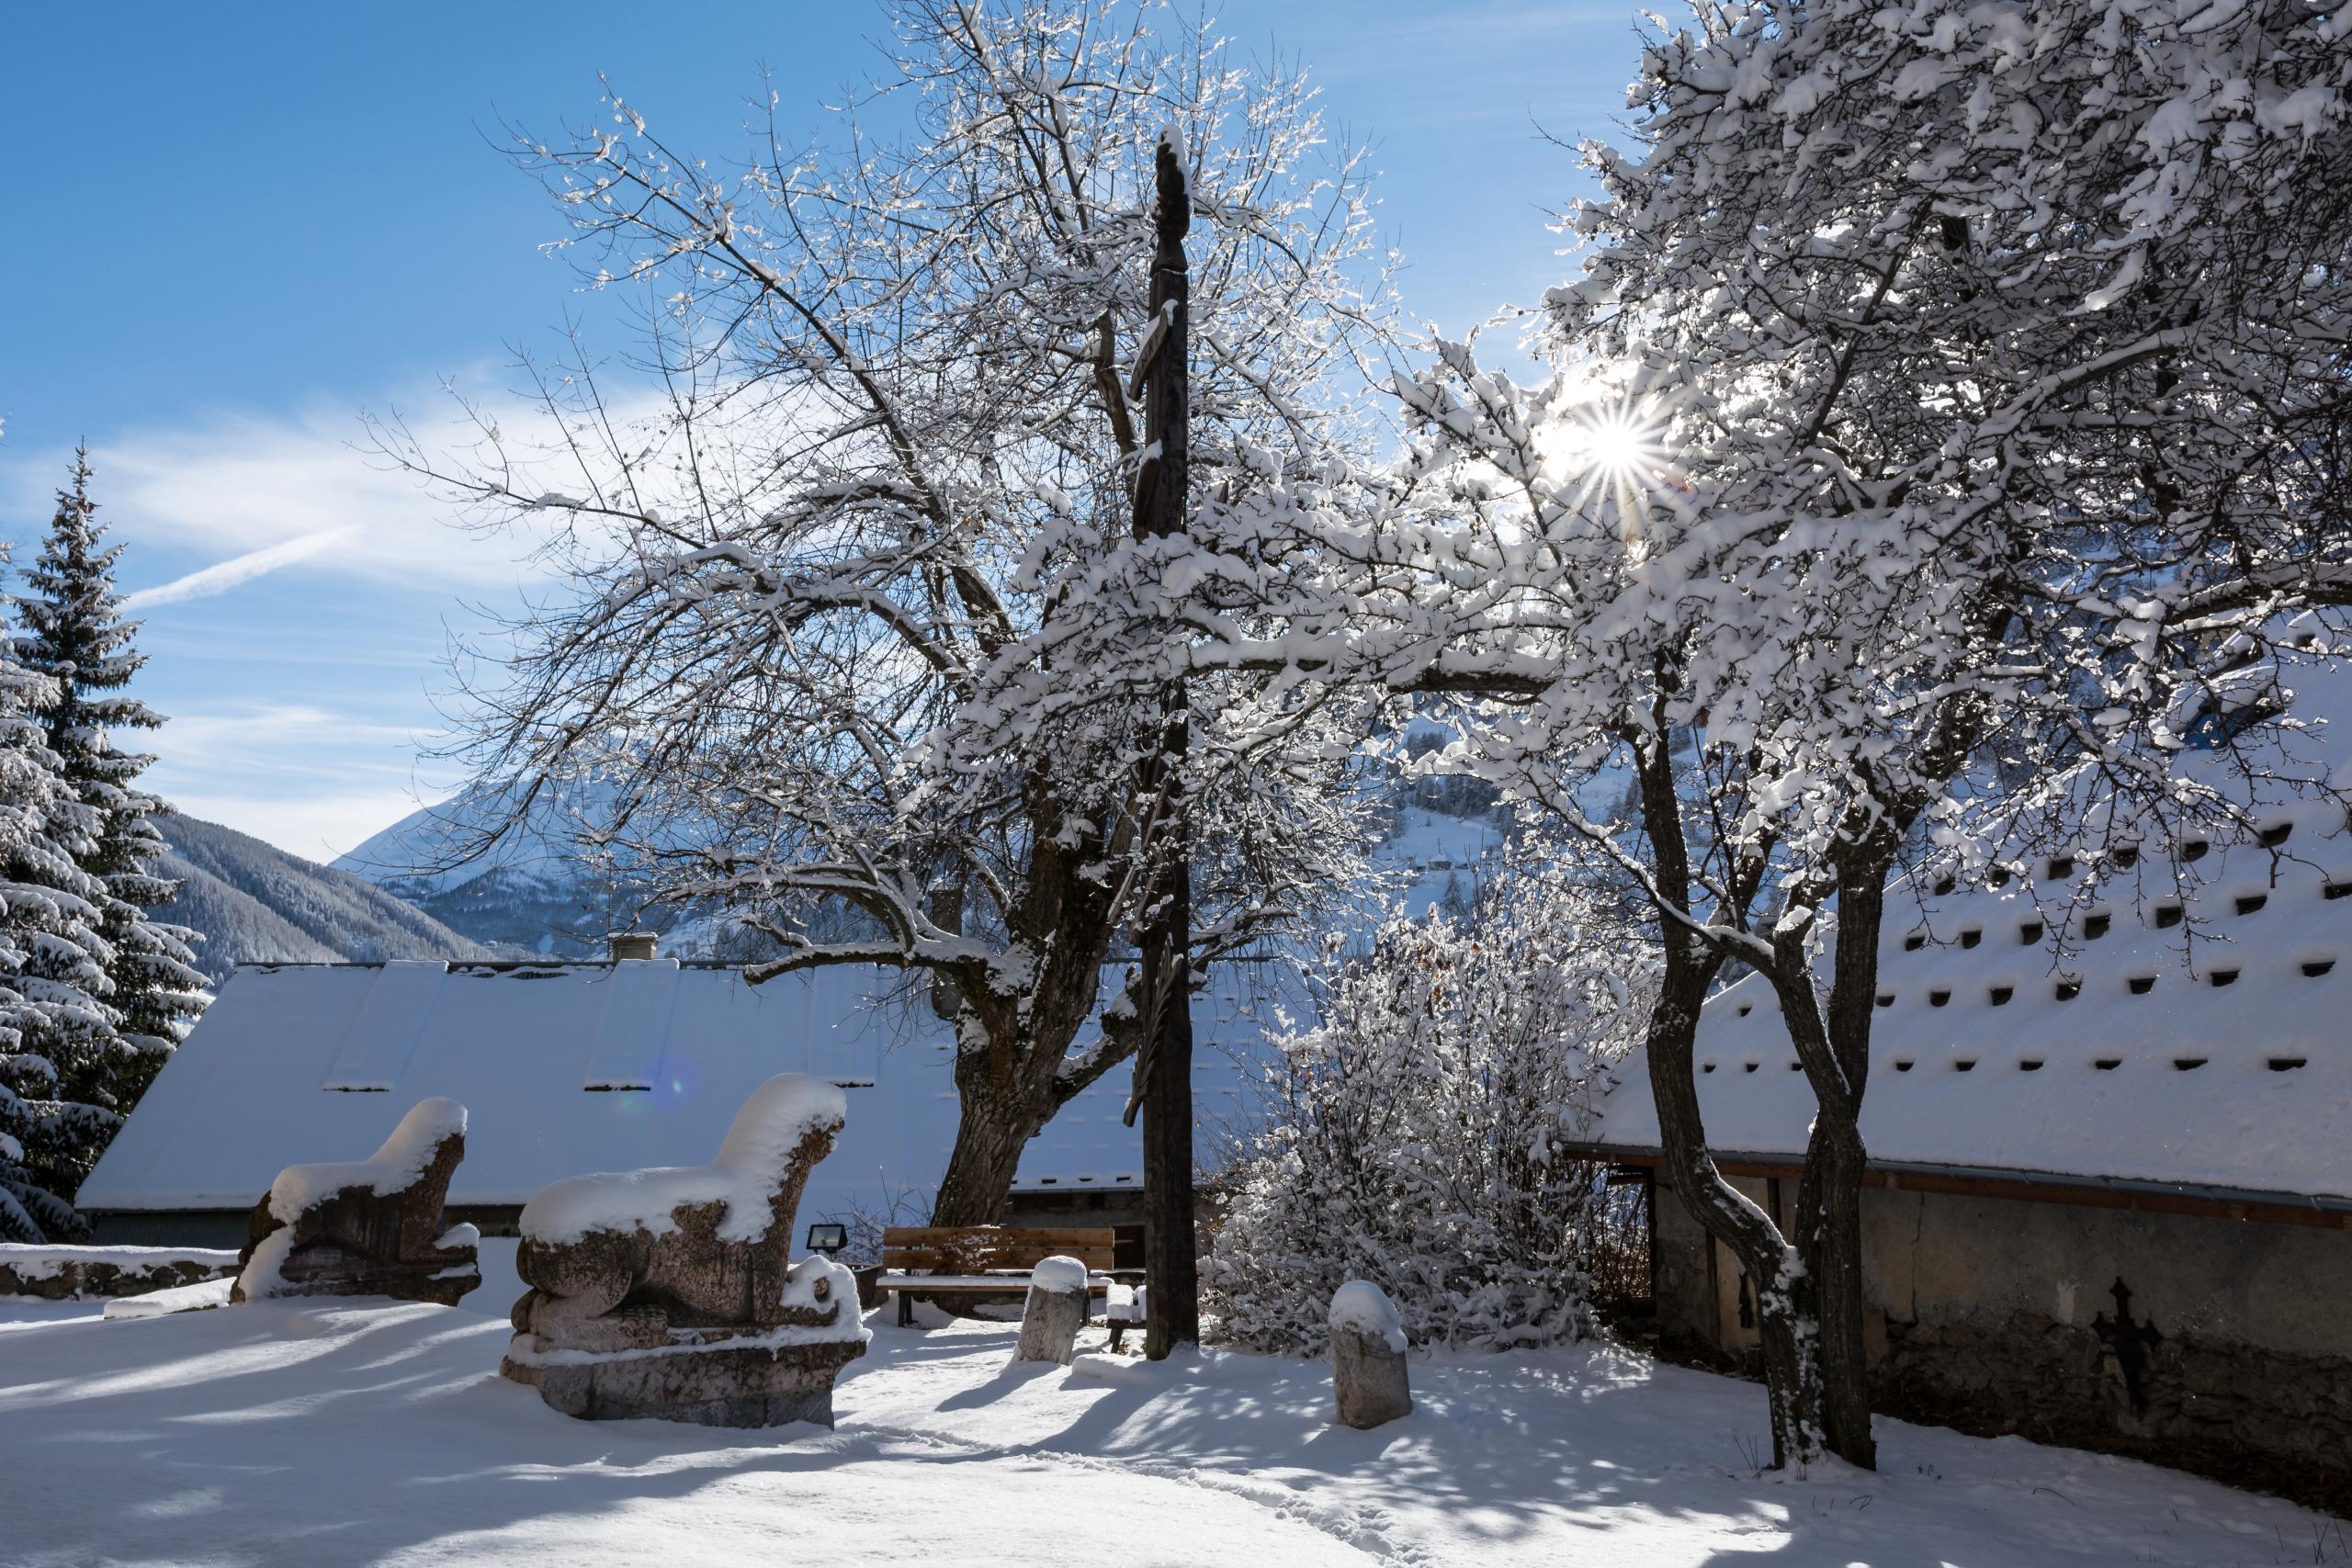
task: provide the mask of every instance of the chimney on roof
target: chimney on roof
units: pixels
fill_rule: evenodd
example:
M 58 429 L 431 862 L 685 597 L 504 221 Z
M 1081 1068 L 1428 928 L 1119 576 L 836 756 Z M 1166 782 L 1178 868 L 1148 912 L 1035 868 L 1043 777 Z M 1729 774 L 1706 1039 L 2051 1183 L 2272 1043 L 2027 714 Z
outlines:
M 633 960 L 653 960 L 656 956 L 658 934 L 650 931 L 609 932 L 608 937 L 609 953 L 612 961 Z

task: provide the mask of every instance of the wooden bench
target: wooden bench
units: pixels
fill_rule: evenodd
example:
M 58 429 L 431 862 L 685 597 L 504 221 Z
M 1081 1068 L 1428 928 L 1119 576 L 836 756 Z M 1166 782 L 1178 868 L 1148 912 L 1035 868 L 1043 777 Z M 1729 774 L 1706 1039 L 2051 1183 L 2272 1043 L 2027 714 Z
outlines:
M 1071 1256 L 1088 1267 L 1090 1292 L 1108 1292 L 1114 1282 L 1108 1274 L 1114 1261 L 1114 1231 L 1108 1229 L 1052 1229 L 971 1226 L 967 1227 L 887 1227 L 884 1233 L 883 1270 L 875 1289 L 898 1294 L 899 1326 L 912 1325 L 912 1302 L 916 1296 L 1023 1294 L 1035 1264 L 1051 1256 Z

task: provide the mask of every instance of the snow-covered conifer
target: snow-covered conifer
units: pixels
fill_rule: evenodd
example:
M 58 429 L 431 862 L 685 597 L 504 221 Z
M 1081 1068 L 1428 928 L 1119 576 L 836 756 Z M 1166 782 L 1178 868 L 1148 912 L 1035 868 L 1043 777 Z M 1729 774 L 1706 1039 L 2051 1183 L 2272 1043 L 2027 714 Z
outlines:
M 98 931 L 104 886 L 76 863 L 95 844 L 97 823 L 66 781 L 35 714 L 55 696 L 54 682 L 0 654 L 0 1237 L 26 1241 L 77 1238 L 84 1227 L 70 1200 L 121 1118 L 112 1109 L 91 1102 L 78 1086 L 103 1079 L 120 1017 L 107 1003 L 107 963 L 112 953 Z
M 89 491 L 91 472 L 85 453 L 76 453 L 71 489 L 61 493 L 49 536 L 14 604 L 22 630 L 13 640 L 17 662 L 52 682 L 53 696 L 35 709 L 47 746 L 77 799 L 94 815 L 95 836 L 75 864 L 100 884 L 98 931 L 110 951 L 108 1003 L 121 1017 L 118 1044 L 90 1064 L 90 1075 L 67 1086 L 74 1098 L 126 1114 L 205 1004 L 203 976 L 193 968 L 192 931 L 153 919 L 149 912 L 171 901 L 178 886 L 152 869 L 166 849 L 153 820 L 165 804 L 135 784 L 153 758 L 119 746 L 122 736 L 162 725 L 164 719 L 125 690 L 146 660 L 131 647 L 137 626 L 123 619 L 112 576 L 123 547 L 107 545 Z

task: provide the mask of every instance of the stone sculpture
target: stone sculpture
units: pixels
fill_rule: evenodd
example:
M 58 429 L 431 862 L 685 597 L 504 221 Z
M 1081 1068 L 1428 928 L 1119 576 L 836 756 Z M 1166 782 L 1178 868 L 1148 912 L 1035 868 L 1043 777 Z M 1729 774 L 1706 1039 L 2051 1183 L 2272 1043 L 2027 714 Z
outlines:
M 1370 1428 L 1409 1414 L 1413 1407 L 1408 1390 L 1406 1362 L 1407 1338 L 1394 1303 L 1377 1285 L 1361 1280 L 1345 1283 L 1334 1293 L 1329 1311 L 1330 1345 L 1337 1422 L 1354 1427 Z
M 1026 1294 L 1015 1359 L 1021 1361 L 1048 1361 L 1067 1365 L 1073 1359 L 1077 1333 L 1087 1318 L 1089 1280 L 1086 1266 L 1077 1258 L 1063 1255 L 1044 1258 L 1033 1269 Z
M 514 1306 L 514 1336 L 501 1370 L 505 1377 L 535 1386 L 551 1408 L 586 1420 L 651 1416 L 718 1427 L 768 1427 L 800 1419 L 832 1426 L 831 1391 L 839 1370 L 865 1351 L 853 1271 L 820 1256 L 790 1261 L 796 1212 L 806 1179 L 845 1123 L 846 1100 L 838 1086 L 797 1074 L 770 1078 L 745 1101 L 710 1166 L 572 1177 L 540 1191 L 522 1212 L 516 1267 L 530 1289 Z
M 428 1099 L 413 1107 L 370 1159 L 358 1163 L 286 1167 L 252 1213 L 230 1301 L 239 1303 L 276 1296 L 379 1294 L 450 1305 L 481 1283 L 474 1226 L 443 1227 L 443 1206 L 452 1177 L 463 1156 L 467 1113 L 463 1106 L 448 1099 Z

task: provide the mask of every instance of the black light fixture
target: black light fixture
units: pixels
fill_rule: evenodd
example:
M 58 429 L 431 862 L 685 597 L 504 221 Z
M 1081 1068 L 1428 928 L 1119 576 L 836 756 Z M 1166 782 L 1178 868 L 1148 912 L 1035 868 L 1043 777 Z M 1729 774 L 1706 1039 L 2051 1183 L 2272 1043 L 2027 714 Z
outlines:
M 847 1225 L 838 1223 L 812 1223 L 808 1229 L 806 1246 L 810 1252 L 824 1254 L 830 1258 L 845 1249 L 848 1244 Z

